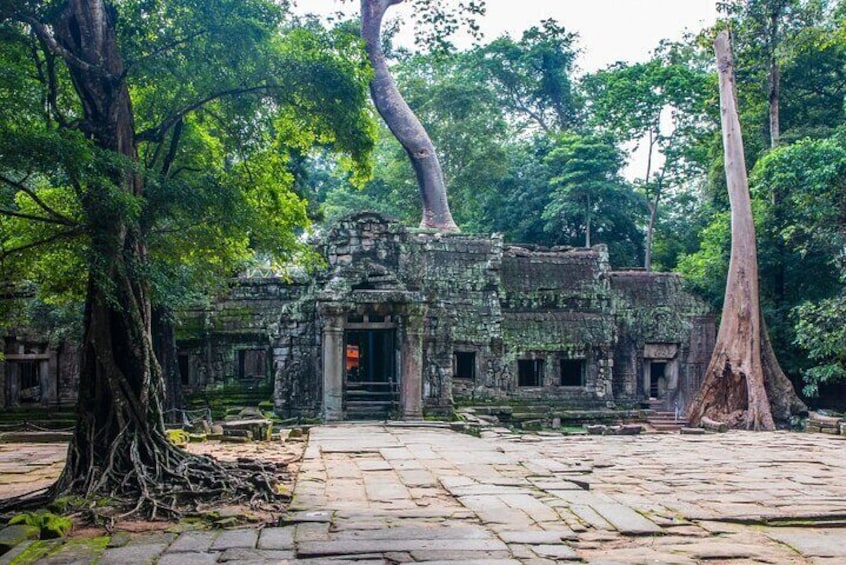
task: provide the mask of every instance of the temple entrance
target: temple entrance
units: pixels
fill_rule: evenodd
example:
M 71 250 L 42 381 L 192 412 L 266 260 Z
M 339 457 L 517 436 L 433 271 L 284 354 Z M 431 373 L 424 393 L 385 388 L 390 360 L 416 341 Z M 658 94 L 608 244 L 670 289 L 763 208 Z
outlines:
M 653 361 L 649 364 L 649 397 L 652 399 L 662 399 L 666 388 L 666 375 L 667 363 L 665 362 Z
M 397 379 L 395 336 L 395 329 L 351 329 L 344 332 L 344 419 L 384 419 L 399 411 L 399 389 Z

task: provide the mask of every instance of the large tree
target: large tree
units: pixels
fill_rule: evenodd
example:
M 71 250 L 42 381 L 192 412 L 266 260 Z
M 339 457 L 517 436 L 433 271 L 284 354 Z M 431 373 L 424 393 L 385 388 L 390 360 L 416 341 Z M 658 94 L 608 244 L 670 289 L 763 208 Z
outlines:
M 546 164 L 553 175 L 549 182 L 552 190 L 547 204 L 542 213 L 546 230 L 555 241 L 572 245 L 589 247 L 600 242 L 608 245 L 613 258 L 628 267 L 636 264 L 642 254 L 642 236 L 635 220 L 645 208 L 644 201 L 619 174 L 623 160 L 620 152 L 611 141 L 594 135 L 563 134 L 556 139 L 554 147 L 546 158 Z
M 369 76 L 363 59 L 349 58 L 354 42 L 336 46 L 305 30 L 284 30 L 284 13 L 276 3 L 262 0 L 223 0 L 212 5 L 191 0 L 109 2 L 104 0 L 58 0 L 51 2 L 6 1 L 0 10 L 0 44 L 6 72 L 0 79 L 5 108 L 0 109 L 0 182 L 3 186 L 0 232 L 4 264 L 43 246 L 77 259 L 84 270 L 84 314 L 77 423 L 63 474 L 46 496 L 80 495 L 85 499 L 105 497 L 152 515 L 177 515 L 186 504 L 229 498 L 273 497 L 273 485 L 252 473 L 226 469 L 209 459 L 193 456 L 170 445 L 163 430 L 163 374 L 154 353 L 151 329 L 153 284 L 169 271 L 151 257 L 151 250 L 188 257 L 203 249 L 216 249 L 207 241 L 221 235 L 220 249 L 266 248 L 270 253 L 295 240 L 292 228 L 305 222 L 305 207 L 291 191 L 286 147 L 301 149 L 318 144 L 337 146 L 362 161 L 370 144 L 363 89 Z M 224 198 L 211 214 L 208 206 L 217 196 Z
M 734 70 L 729 34 L 725 30 L 716 37 L 715 46 L 719 79 L 725 170 L 731 206 L 731 256 L 719 333 L 700 391 L 688 409 L 688 416 L 694 425 L 706 418 L 726 422 L 731 426 L 759 430 L 773 430 L 777 422 L 786 422 L 790 416 L 807 410 L 779 366 L 769 341 L 760 306 L 756 240 L 741 131 L 735 95 Z
M 642 149 L 646 155 L 646 167 L 643 175 L 636 184 L 647 201 L 649 216 L 646 232 L 644 267 L 647 272 L 652 270 L 653 242 L 661 208 L 673 189 L 683 189 L 692 184 L 694 178 L 702 173 L 703 165 L 693 149 L 709 129 L 710 124 L 704 118 L 709 89 L 708 74 L 694 67 L 683 55 L 684 45 L 665 44 L 648 62 L 632 64 L 618 63 L 587 77 L 584 83 L 590 103 L 591 121 L 595 127 L 611 133 L 620 143 L 635 144 L 635 150 Z
M 382 26 L 385 14 L 392 5 L 401 4 L 403 0 L 361 0 L 361 28 L 366 50 L 374 70 L 374 76 L 370 86 L 373 102 L 386 124 L 405 150 L 416 174 L 422 206 L 421 227 L 437 229 L 443 231 L 459 231 L 450 212 L 442 168 L 434 146 L 427 132 L 402 96 L 390 71 L 382 45 Z

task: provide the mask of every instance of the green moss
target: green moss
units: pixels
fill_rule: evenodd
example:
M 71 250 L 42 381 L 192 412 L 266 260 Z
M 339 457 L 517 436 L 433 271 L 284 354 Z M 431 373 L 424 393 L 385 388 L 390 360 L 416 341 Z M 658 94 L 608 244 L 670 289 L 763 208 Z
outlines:
M 175 429 L 173 430 L 167 430 L 166 433 L 167 439 L 173 444 L 180 447 L 184 447 L 189 443 L 190 439 L 190 435 L 182 429 Z
M 13 525 L 19 524 L 32 526 L 38 528 L 40 532 L 40 539 L 45 540 L 60 538 L 65 536 L 71 529 L 73 524 L 70 518 L 60 516 L 48 511 L 38 511 L 19 514 L 11 518 L 8 524 Z
M 10 561 L 10 565 L 29 565 L 35 563 L 44 557 L 58 546 L 57 542 L 53 541 L 36 541 L 29 545 L 25 550 Z
M 36 541 L 11 561 L 9 565 L 32 565 L 61 551 L 63 555 L 84 555 L 88 557 L 96 557 L 106 549 L 110 540 L 109 535 L 92 538 L 80 538 L 68 539 L 63 542 L 55 540 Z

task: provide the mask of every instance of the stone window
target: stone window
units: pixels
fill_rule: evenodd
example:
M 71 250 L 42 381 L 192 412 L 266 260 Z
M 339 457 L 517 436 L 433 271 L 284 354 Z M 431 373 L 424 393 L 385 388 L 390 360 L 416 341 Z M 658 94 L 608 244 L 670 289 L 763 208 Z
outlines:
M 540 359 L 534 359 L 532 360 L 518 360 L 518 386 L 523 387 L 542 387 L 543 379 L 544 360 Z
M 585 379 L 585 364 L 584 359 L 560 359 L 560 386 L 565 387 L 583 387 Z
M 455 352 L 453 360 L 453 378 L 463 380 L 475 380 L 476 374 L 476 356 L 474 352 Z

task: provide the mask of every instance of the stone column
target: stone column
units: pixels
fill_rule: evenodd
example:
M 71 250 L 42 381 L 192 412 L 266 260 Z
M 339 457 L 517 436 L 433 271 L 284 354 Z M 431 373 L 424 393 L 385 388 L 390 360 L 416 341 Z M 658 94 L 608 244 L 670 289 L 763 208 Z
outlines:
M 49 360 L 41 360 L 39 363 L 39 383 L 41 391 L 41 397 L 40 401 L 43 406 L 49 406 L 50 402 L 53 398 L 53 391 L 54 387 L 51 387 L 51 376 Z
M 323 420 L 329 422 L 343 420 L 343 386 L 344 364 L 344 316 L 336 313 L 325 313 L 323 317 L 324 321 L 322 337 L 323 402 Z
M 401 396 L 402 416 L 403 420 L 413 420 L 422 419 L 423 415 L 422 409 L 423 401 L 423 342 L 424 318 L 422 314 L 414 312 L 406 317 L 401 339 L 402 362 L 401 371 Z

